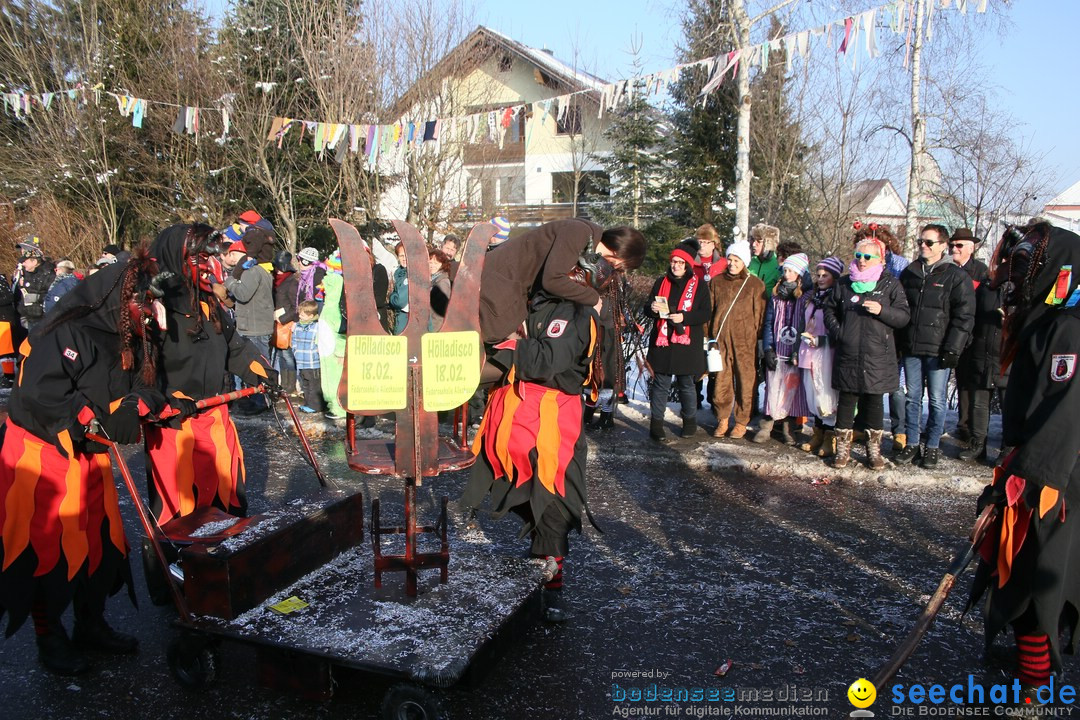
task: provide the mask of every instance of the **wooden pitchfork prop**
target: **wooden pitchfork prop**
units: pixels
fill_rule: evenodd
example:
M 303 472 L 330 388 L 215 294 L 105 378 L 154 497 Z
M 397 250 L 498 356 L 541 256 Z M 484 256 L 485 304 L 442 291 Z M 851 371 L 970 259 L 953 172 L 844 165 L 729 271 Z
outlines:
M 407 596 L 416 597 L 417 570 L 439 568 L 441 584 L 448 582 L 447 497 L 442 497 L 439 518 L 435 526 L 416 525 L 416 491 L 424 477 L 469 467 L 476 459 L 468 448 L 438 437 L 438 410 L 449 410 L 468 401 L 477 386 L 463 387 L 451 398 L 444 393 L 435 401 L 440 379 L 424 372 L 424 344 L 454 337 L 453 354 L 466 358 L 459 365 L 478 378 L 484 355 L 479 332 L 479 289 L 486 248 L 496 229 L 487 222 L 474 227 L 466 241 L 443 324 L 438 333 L 429 333 L 431 283 L 427 247 L 418 230 L 406 221 L 392 221 L 406 252 L 408 280 L 408 322 L 401 336 L 389 335 L 384 329 L 375 304 L 370 256 L 356 228 L 341 220 L 331 219 L 341 252 L 348 321 L 346 361 L 338 391 L 340 403 L 348 412 L 346 447 L 349 466 L 361 472 L 396 476 L 404 479 L 404 527 L 380 525 L 379 499 L 372 500 L 372 535 L 375 587 L 381 587 L 382 571 L 405 571 Z M 385 401 L 383 407 L 369 407 L 360 399 L 377 385 L 387 383 L 387 374 L 395 375 L 402 370 L 389 364 L 404 361 L 404 390 L 399 401 Z M 356 415 L 371 416 L 394 412 L 395 430 L 394 440 L 356 438 Z M 383 555 L 380 537 L 385 534 L 405 534 L 404 555 Z M 403 337 L 408 353 L 381 362 L 377 350 Z M 417 533 L 435 533 L 441 538 L 439 552 L 418 552 Z M 426 360 L 433 371 L 438 365 L 434 355 Z M 372 373 L 373 362 L 379 371 Z M 425 376 L 430 386 L 424 388 Z

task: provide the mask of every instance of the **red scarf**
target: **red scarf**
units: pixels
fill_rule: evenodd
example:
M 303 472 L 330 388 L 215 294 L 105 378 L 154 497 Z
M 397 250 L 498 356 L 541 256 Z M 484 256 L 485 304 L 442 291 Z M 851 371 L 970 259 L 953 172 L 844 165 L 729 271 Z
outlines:
M 680 301 L 675 311 L 685 313 L 691 310 L 698 285 L 698 277 L 692 272 L 688 272 L 689 276 Z M 656 344 L 659 348 L 669 346 L 668 331 L 668 319 L 660 319 Z M 686 345 L 690 344 L 689 326 L 684 322 L 682 329 L 675 330 L 671 336 L 671 341 L 677 344 Z M 659 288 L 659 294 L 670 300 L 672 283 L 666 274 Z

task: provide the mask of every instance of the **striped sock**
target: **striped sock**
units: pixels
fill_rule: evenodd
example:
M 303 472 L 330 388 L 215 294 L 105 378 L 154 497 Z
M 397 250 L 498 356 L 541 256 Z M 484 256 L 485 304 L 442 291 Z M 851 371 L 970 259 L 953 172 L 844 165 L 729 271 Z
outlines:
M 563 556 L 558 556 L 554 558 L 557 565 L 558 569 L 550 581 L 545 584 L 545 590 L 561 590 L 563 586 L 563 564 L 564 560 Z
M 1048 685 L 1050 677 L 1050 661 L 1048 636 L 1044 634 L 1016 634 L 1017 652 L 1017 677 L 1022 682 L 1036 687 Z

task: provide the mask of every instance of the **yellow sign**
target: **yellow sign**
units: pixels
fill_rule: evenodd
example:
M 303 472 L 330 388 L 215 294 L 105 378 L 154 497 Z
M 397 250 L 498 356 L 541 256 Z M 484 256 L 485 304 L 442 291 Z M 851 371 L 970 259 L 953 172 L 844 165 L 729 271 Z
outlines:
M 434 412 L 453 409 L 467 402 L 477 388 L 480 378 L 480 358 L 481 346 L 479 334 L 475 331 L 427 333 L 422 338 L 422 362 L 423 406 L 426 411 Z
M 348 383 L 347 409 L 354 411 L 365 410 L 401 410 L 407 406 L 407 386 L 408 364 L 407 340 L 404 336 L 366 335 L 348 336 L 346 359 Z
M 295 596 L 292 596 L 273 605 L 269 605 L 269 609 L 279 614 L 288 614 L 302 609 L 308 607 L 308 603 Z

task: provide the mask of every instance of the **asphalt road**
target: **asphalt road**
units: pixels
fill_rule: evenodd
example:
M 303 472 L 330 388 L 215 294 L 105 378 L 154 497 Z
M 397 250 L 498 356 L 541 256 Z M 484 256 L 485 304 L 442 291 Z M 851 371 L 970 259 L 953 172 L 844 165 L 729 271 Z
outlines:
M 974 495 L 942 485 L 882 483 L 868 471 L 821 484 L 810 483 L 821 469 L 778 477 L 755 475 L 737 461 L 746 443 L 700 438 L 663 449 L 649 443 L 643 427 L 624 424 L 590 443 L 589 483 L 592 508 L 603 534 L 590 528 L 573 542 L 566 566 L 566 592 L 576 614 L 565 626 L 534 624 L 519 634 L 478 686 L 437 692 L 451 717 L 475 719 L 740 716 L 744 715 L 846 717 L 853 709 L 845 693 L 855 678 L 872 676 L 907 632 L 974 519 Z M 318 703 L 257 686 L 251 651 L 234 643 L 221 646 L 221 677 L 210 688 L 196 692 L 181 689 L 172 679 L 164 656 L 174 610 L 148 603 L 138 561 L 133 563 L 141 605 L 136 611 L 122 595 L 111 599 L 108 612 L 113 624 L 137 635 L 142 647 L 138 657 L 97 657 L 94 672 L 75 679 L 54 678 L 38 664 L 30 626 L 0 644 L 0 718 L 376 718 L 386 681 L 354 673 L 340 673 L 334 698 Z M 978 612 L 959 618 L 968 583 L 963 580 L 940 618 L 896 681 L 904 686 L 973 682 L 987 685 L 1009 682 L 1010 652 L 1005 638 L 985 660 Z M 238 420 L 247 460 L 253 514 L 315 489 L 315 479 L 297 455 L 295 441 L 280 434 L 266 418 Z M 340 430 L 317 420 L 311 425 L 313 444 L 327 473 L 370 498 L 381 497 L 386 514 L 400 508 L 400 481 L 359 475 L 346 469 Z M 500 551 L 521 556 L 527 544 L 516 538 L 517 520 L 481 518 L 484 534 Z M 438 495 L 459 496 L 466 474 L 456 472 L 425 482 L 419 501 L 430 519 Z M 881 717 L 917 709 L 908 703 L 899 712 L 883 693 L 872 708 Z M 129 538 L 138 538 L 132 502 L 123 500 Z M 132 453 L 132 469 L 141 476 L 141 457 Z M 776 444 L 776 456 L 801 454 Z M 452 534 L 462 529 L 455 510 Z M 716 673 L 729 660 L 726 675 Z

